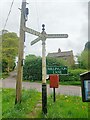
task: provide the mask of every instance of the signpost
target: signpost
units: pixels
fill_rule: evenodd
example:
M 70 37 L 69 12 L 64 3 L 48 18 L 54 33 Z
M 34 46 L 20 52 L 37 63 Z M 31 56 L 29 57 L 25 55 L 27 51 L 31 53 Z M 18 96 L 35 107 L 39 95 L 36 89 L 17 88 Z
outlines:
M 42 110 L 45 115 L 47 112 L 47 93 L 46 78 L 46 55 L 45 42 L 47 38 L 68 38 L 68 34 L 46 34 L 45 30 L 45 26 L 43 23 L 42 28 L 43 26 L 42 31 L 41 33 L 25 26 L 27 25 L 25 23 L 27 19 L 28 12 L 28 8 L 26 8 L 26 0 L 22 0 L 21 18 L 20 31 L 20 35 L 19 48 L 18 67 L 17 77 L 16 88 L 16 103 L 21 102 L 21 96 L 22 84 L 22 80 L 23 64 L 23 51 L 25 39 L 25 32 L 27 32 L 36 36 L 38 36 L 38 38 L 37 38 L 31 42 L 31 45 L 33 45 L 39 41 L 42 40 Z M 61 73 L 59 70 L 58 71 Z
M 47 69 L 47 74 L 67 74 L 68 69 L 67 66 L 48 66 Z
M 25 11 L 27 10 L 26 7 L 26 0 L 22 0 L 22 4 L 21 17 L 21 25 L 20 29 L 21 27 L 20 36 L 19 50 L 19 54 L 18 67 L 17 81 L 16 86 L 17 90 L 16 91 L 16 103 L 19 102 L 21 102 L 21 94 L 22 82 L 22 78 L 23 64 L 22 65 L 23 61 L 23 49 L 25 38 L 25 32 L 27 32 L 36 36 L 38 36 L 38 38 L 37 38 L 31 42 L 31 45 L 33 45 L 41 40 L 42 40 L 42 110 L 45 115 L 47 112 L 47 93 L 46 78 L 46 55 L 45 42 L 47 38 L 67 38 L 68 36 L 68 34 L 46 34 L 45 30 L 45 26 L 43 23 L 42 27 L 42 31 L 41 33 L 37 31 L 30 28 L 26 27 L 25 22 L 26 21 L 25 17 L 26 19 L 25 15 L 26 17 Z
M 68 34 L 46 34 L 45 30 L 45 26 L 43 23 L 42 28 L 42 32 L 41 33 L 34 30 L 30 28 L 28 28 L 24 26 L 23 29 L 24 31 L 32 34 L 38 36 L 38 38 L 37 38 L 31 42 L 31 45 L 33 45 L 41 40 L 42 40 L 42 111 L 45 115 L 47 112 L 47 93 L 46 78 L 46 55 L 45 42 L 47 38 L 67 38 L 68 36 Z

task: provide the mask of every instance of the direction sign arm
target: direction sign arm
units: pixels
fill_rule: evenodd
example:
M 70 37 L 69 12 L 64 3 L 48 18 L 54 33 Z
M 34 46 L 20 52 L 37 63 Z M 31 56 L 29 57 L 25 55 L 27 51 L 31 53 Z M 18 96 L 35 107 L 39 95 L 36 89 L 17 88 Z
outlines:
M 27 27 L 23 27 L 23 29 L 24 31 L 32 34 L 37 36 L 41 36 L 42 34 L 39 32 Z
M 37 38 L 31 42 L 31 46 L 32 45 L 36 43 L 42 39 L 39 37 Z
M 68 38 L 68 34 L 47 34 L 46 37 L 49 38 Z

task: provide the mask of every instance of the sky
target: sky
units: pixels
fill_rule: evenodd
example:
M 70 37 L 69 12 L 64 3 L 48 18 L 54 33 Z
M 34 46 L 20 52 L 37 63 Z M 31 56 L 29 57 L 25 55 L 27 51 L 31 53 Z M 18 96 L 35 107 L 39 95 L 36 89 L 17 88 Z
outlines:
M 69 37 L 67 38 L 50 39 L 46 39 L 46 56 L 48 53 L 57 52 L 59 47 L 61 50 L 62 51 L 68 51 L 73 50 L 73 54 L 76 55 L 80 54 L 83 51 L 85 44 L 88 40 L 88 0 L 25 0 L 30 4 L 26 4 L 29 9 L 28 21 L 26 22 L 26 26 L 35 30 L 42 32 L 42 24 L 45 24 L 45 30 L 48 35 L 49 33 L 56 34 L 68 34 Z M 20 22 L 21 12 L 18 8 L 22 8 L 21 7 L 22 0 L 14 0 L 14 3 L 8 20 L 5 29 L 9 31 L 10 32 L 16 32 L 19 37 Z M 36 36 L 26 33 L 24 54 L 25 56 L 29 54 L 34 54 L 37 56 L 41 56 L 42 54 L 42 42 L 40 41 L 32 46 L 29 44 L 36 38 L 38 38 Z M 5 23 L 10 7 L 12 0 L 2 0 L 0 4 L 0 32 L 4 27 Z

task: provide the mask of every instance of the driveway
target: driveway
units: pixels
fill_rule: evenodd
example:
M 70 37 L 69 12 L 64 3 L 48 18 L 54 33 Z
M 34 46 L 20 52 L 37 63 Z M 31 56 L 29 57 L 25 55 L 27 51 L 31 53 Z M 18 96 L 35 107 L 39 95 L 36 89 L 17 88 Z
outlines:
M 77 86 L 75 86 L 67 85 L 69 86 L 65 85 L 60 85 L 58 86 L 60 87 L 55 89 L 57 94 L 71 95 L 76 96 L 81 96 L 81 87 Z M 16 73 L 15 72 L 11 72 L 9 77 L 3 80 L 0 80 L 0 87 L 5 88 L 16 88 Z M 35 89 L 39 91 L 40 92 L 42 92 L 42 84 L 41 83 L 31 82 L 22 82 L 22 88 L 25 89 Z M 53 93 L 53 88 L 50 88 L 48 84 L 47 85 L 47 92 L 48 94 Z

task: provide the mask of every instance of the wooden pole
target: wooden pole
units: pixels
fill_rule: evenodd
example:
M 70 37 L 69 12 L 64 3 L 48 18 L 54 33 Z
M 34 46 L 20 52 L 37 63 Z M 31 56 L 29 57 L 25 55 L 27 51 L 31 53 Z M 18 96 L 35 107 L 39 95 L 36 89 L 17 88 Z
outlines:
M 22 0 L 21 16 L 20 27 L 20 34 L 19 45 L 18 56 L 18 60 L 17 73 L 16 88 L 16 95 L 15 104 L 18 103 L 22 102 L 21 101 L 21 98 L 22 94 L 21 96 L 22 92 L 22 82 L 23 68 L 23 53 L 24 47 L 25 33 L 23 30 L 23 28 L 25 25 L 25 16 L 26 4 L 26 0 Z

